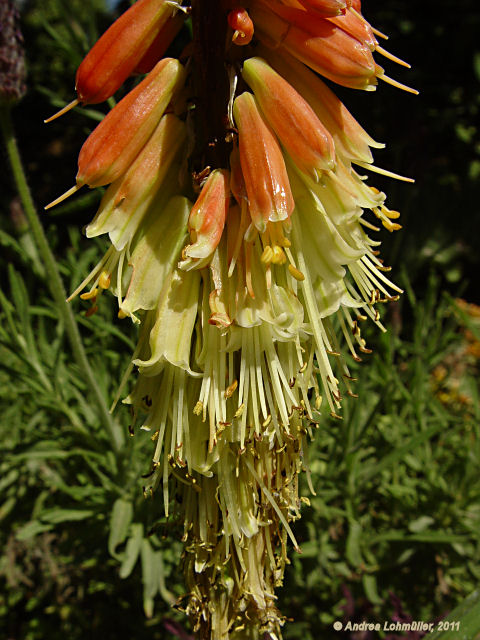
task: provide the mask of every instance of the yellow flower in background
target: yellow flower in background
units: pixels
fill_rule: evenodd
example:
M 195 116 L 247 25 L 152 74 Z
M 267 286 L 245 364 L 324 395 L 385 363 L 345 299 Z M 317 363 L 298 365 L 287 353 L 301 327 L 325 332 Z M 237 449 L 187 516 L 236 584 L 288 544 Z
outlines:
M 140 324 L 139 341 L 131 363 L 137 368 L 136 382 L 124 402 L 131 405 L 138 424 L 151 434 L 155 447 L 145 495 L 161 490 L 166 515 L 176 494 L 184 526 L 184 572 L 188 595 L 185 608 L 200 639 L 280 637 L 284 620 L 275 605 L 275 589 L 282 584 L 289 540 L 299 550 L 291 523 L 300 517 L 299 472 L 308 470 L 308 440 L 325 410 L 339 419 L 343 394 L 354 394 L 346 353 L 358 361 L 367 348 L 359 326 L 369 317 L 383 330 L 375 304 L 393 299 L 402 291 L 388 278 L 378 252 L 379 241 L 370 237 L 375 217 L 390 231 L 398 229 L 398 213 L 385 207 L 385 194 L 367 183 L 364 168 L 402 178 L 373 166 L 372 148 L 381 148 L 363 129 L 318 74 L 345 87 L 374 90 L 379 79 L 412 91 L 387 77 L 372 55 L 377 52 L 405 65 L 378 45 L 379 33 L 363 18 L 358 0 L 253 0 L 240 6 L 231 1 L 192 0 L 191 5 L 171 1 L 139 0 L 106 32 L 84 60 L 77 74 L 77 105 L 107 99 L 133 71 L 150 73 L 106 116 L 81 149 L 76 187 L 108 185 L 96 215 L 86 230 L 88 238 L 108 232 L 112 247 L 71 297 L 91 286 L 81 297 L 92 301 L 94 313 L 100 293 L 109 288 L 118 298 L 119 314 Z M 177 60 L 161 57 L 186 18 L 193 20 L 193 42 Z

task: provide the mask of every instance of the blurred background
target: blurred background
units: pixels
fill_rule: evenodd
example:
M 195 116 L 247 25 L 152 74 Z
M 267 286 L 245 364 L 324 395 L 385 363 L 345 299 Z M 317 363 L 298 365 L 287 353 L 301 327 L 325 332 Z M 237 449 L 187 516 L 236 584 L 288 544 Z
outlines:
M 371 353 L 355 370 L 358 399 L 346 398 L 341 423 L 325 417 L 309 450 L 315 494 L 294 529 L 304 554 L 292 554 L 283 589 L 278 592 L 280 609 L 291 621 L 285 625 L 284 639 L 420 639 L 422 633 L 336 633 L 332 621 L 440 620 L 477 587 L 480 576 L 480 410 L 478 378 L 480 357 L 479 239 L 480 233 L 480 44 L 480 13 L 474 0 L 364 1 L 363 14 L 374 26 L 391 37 L 384 47 L 412 64 L 410 72 L 377 57 L 387 74 L 421 91 L 418 98 L 382 83 L 375 93 L 338 91 L 350 110 L 374 138 L 388 145 L 375 153 L 376 165 L 415 178 L 413 185 L 372 175 L 370 182 L 388 194 L 388 207 L 401 211 L 402 230 L 392 234 L 382 230 L 382 254 L 405 294 L 382 312 L 389 333 L 365 330 Z M 98 406 L 89 397 L 46 282 L 46 274 L 12 181 L 6 154 L 2 153 L 0 208 L 0 441 L 0 637 L 10 640 L 103 640 L 192 638 L 187 622 L 173 605 L 182 594 L 180 522 L 163 519 L 161 500 L 143 500 L 141 475 L 148 471 L 152 444 L 147 434 L 136 434 L 115 450 L 99 421 Z M 28 181 L 67 290 L 72 291 L 98 261 L 106 246 L 102 239 L 86 241 L 80 229 L 91 220 L 100 198 L 100 191 L 83 191 L 55 210 L 44 213 L 42 207 L 74 184 L 77 151 L 108 105 L 76 110 L 47 126 L 42 121 L 74 97 L 74 72 L 88 49 L 128 2 L 93 0 L 29 0 L 19 3 L 27 58 L 28 92 L 12 113 Z M 135 342 L 135 328 L 117 319 L 113 301 L 103 295 L 98 314 L 86 318 L 87 304 L 77 299 L 71 303 L 100 389 L 111 403 Z M 121 404 L 114 418 L 125 435 L 131 418 Z M 172 53 L 180 51 L 186 31 Z

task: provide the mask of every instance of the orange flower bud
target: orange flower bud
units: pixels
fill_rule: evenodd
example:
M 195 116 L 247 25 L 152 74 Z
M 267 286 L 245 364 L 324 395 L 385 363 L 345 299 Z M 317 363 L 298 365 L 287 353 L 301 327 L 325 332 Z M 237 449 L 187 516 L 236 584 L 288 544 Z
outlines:
M 372 51 L 374 51 L 378 43 L 370 26 L 367 22 L 354 12 L 348 10 L 345 15 L 328 18 L 334 24 L 366 46 Z
M 232 40 L 235 44 L 240 46 L 249 44 L 252 39 L 254 31 L 254 25 L 247 11 L 241 7 L 237 7 L 228 14 L 228 24 L 234 32 Z
M 360 89 L 370 89 L 377 84 L 376 75 L 384 72 L 375 62 L 369 48 L 361 43 L 327 19 L 316 16 L 309 12 L 286 7 L 270 0 L 268 5 L 259 2 L 252 11 L 258 37 L 268 46 L 284 48 L 301 61 L 319 73 L 343 86 Z
M 274 134 L 259 112 L 258 106 L 252 94 L 245 92 L 235 99 L 233 112 L 239 135 L 239 144 L 240 160 L 248 197 L 250 215 L 255 226 L 261 233 L 265 232 L 269 220 L 273 222 L 288 219 L 295 206 L 281 149 Z
M 138 0 L 131 8 L 121 15 L 101 37 L 86 56 L 77 70 L 76 79 L 76 89 L 79 102 L 85 104 L 92 104 L 104 101 L 114 94 L 123 83 L 132 73 L 153 42 L 159 31 L 173 14 L 172 6 L 164 0 Z
M 88 226 L 86 230 L 87 237 L 92 237 L 109 232 L 111 240 L 117 250 L 121 250 L 129 242 L 136 232 L 149 206 L 163 184 L 171 166 L 178 157 L 186 137 L 186 125 L 173 114 L 165 114 L 152 135 L 126 173 L 110 185 L 103 197 L 95 219 Z
M 344 14 L 349 4 L 346 0 L 300 0 L 301 4 L 307 9 L 313 10 L 316 14 L 326 17 L 340 16 Z
M 183 12 L 179 11 L 176 15 L 167 20 L 145 54 L 135 68 L 133 73 L 141 74 L 145 74 L 150 72 L 162 57 L 184 24 L 185 16 Z
M 303 172 L 315 174 L 315 170 L 330 170 L 334 168 L 335 150 L 332 137 L 309 105 L 293 87 L 277 73 L 262 58 L 251 58 L 244 63 L 242 75 L 252 89 L 263 114 L 294 162 Z
M 244 177 L 243 176 L 238 148 L 234 148 L 230 155 L 230 169 L 231 175 L 230 186 L 232 194 L 239 205 L 241 205 L 243 200 L 248 201 Z
M 187 246 L 184 251 L 185 256 L 192 258 L 206 258 L 212 254 L 218 245 L 223 231 L 230 201 L 229 172 L 225 170 L 214 170 L 209 176 L 204 185 L 201 192 L 190 213 L 188 224 L 191 236 L 192 244 Z
M 78 185 L 87 184 L 91 187 L 101 186 L 112 182 L 125 172 L 137 156 L 159 122 L 175 91 L 184 80 L 184 69 L 176 59 L 162 59 L 149 75 L 117 104 L 100 123 L 85 142 L 80 152 L 78 162 L 79 169 L 76 179 Z
M 383 149 L 384 145 L 373 140 L 355 119 L 336 95 L 326 85 L 320 78 L 303 64 L 287 54 L 283 55 L 265 49 L 262 53 L 278 73 L 298 91 L 301 96 L 305 99 L 332 136 L 337 154 L 352 161 L 372 162 L 370 147 Z

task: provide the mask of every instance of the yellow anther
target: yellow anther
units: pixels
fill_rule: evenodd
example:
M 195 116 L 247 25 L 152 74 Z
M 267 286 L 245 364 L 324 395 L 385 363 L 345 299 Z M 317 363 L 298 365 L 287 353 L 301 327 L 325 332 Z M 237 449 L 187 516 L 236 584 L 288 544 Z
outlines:
M 265 246 L 265 247 L 261 257 L 261 262 L 264 264 L 268 264 L 272 262 L 273 256 L 273 251 L 272 249 L 269 245 Z
M 203 409 L 203 403 L 200 401 L 198 401 L 195 406 L 193 410 L 193 412 L 195 415 L 199 415 L 202 413 Z
M 273 264 L 284 264 L 287 260 L 285 254 L 283 250 L 280 246 L 276 245 L 273 248 L 273 255 L 272 260 L 271 260 Z
M 96 297 L 98 294 L 98 288 L 94 287 L 91 291 L 81 294 L 80 297 L 83 300 L 88 300 L 96 298 Z
M 245 404 L 243 402 L 238 408 L 234 415 L 234 418 L 238 418 L 242 416 L 243 413 L 245 408 Z
M 323 398 L 322 396 L 316 396 L 315 401 L 315 407 L 318 411 L 320 409 L 322 404 Z
M 305 278 L 304 274 L 299 270 L 291 264 L 289 264 L 288 269 L 290 273 L 295 279 L 299 281 L 303 281 Z
M 117 315 L 119 319 L 124 319 L 126 318 L 128 314 L 124 311 L 121 309 L 120 308 Z
M 262 425 L 264 428 L 268 427 L 272 420 L 272 418 L 271 414 L 269 414 L 266 419 L 262 424 Z
M 401 225 L 397 223 L 393 223 L 389 221 L 382 220 L 383 225 L 387 230 L 391 232 L 399 230 L 403 227 Z
M 286 237 L 282 236 L 279 243 L 282 247 L 286 248 L 290 248 L 291 246 L 291 242 Z
M 232 384 L 227 387 L 224 393 L 224 397 L 227 399 L 231 397 L 234 393 L 238 386 L 238 381 L 234 380 Z
M 111 276 L 106 271 L 102 271 L 101 275 L 100 276 L 98 284 L 103 289 L 108 289 L 110 285 L 111 281 Z
M 388 218 L 393 219 L 398 219 L 400 216 L 400 212 L 399 212 L 395 210 L 390 210 L 385 207 L 382 207 L 381 209 L 384 214 L 387 215 Z

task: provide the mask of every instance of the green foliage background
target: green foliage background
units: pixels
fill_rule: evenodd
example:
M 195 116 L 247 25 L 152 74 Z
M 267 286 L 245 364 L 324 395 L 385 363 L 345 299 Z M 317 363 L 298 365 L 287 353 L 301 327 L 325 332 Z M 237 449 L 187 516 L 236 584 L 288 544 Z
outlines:
M 478 304 L 478 268 L 480 145 L 478 134 L 480 62 L 480 15 L 473 1 L 426 1 L 415 7 L 404 0 L 364 3 L 364 12 L 374 25 L 391 36 L 387 48 L 414 65 L 408 73 L 385 62 L 386 73 L 421 90 L 418 99 L 385 85 L 374 94 L 341 91 L 346 104 L 376 139 L 387 142 L 387 149 L 376 154 L 377 165 L 417 178 L 415 186 L 379 179 L 374 182 L 388 193 L 390 207 L 401 209 L 404 230 L 384 239 L 383 251 L 406 294 L 385 312 L 388 334 L 366 331 L 374 353 L 356 370 L 358 399 L 346 399 L 343 422 L 324 419 L 309 450 L 315 493 L 295 529 L 304 554 L 293 554 L 278 606 L 292 621 L 285 626 L 285 638 L 306 640 L 355 637 L 332 631 L 333 620 L 390 620 L 395 613 L 430 622 L 443 616 L 475 589 L 480 578 L 480 407 L 478 382 L 480 347 L 480 309 L 457 302 L 458 296 Z M 181 596 L 179 522 L 162 518 L 161 500 L 143 500 L 141 475 L 148 470 L 151 443 L 147 433 L 136 434 L 115 454 L 72 356 L 63 325 L 46 286 L 44 269 L 6 166 L 1 172 L 0 413 L 0 636 L 13 640 L 156 639 L 187 637 L 177 624 L 188 625 L 171 605 Z M 71 185 L 76 169 L 76 153 L 104 108 L 85 108 L 45 127 L 41 120 L 72 98 L 75 69 L 91 44 L 112 19 L 101 0 L 30 0 L 23 5 L 22 16 L 29 71 L 29 93 L 14 112 L 18 139 L 34 197 L 40 208 Z M 104 295 L 97 315 L 86 319 L 80 300 L 72 303 L 101 392 L 112 401 L 135 341 L 134 328 L 116 319 L 113 302 Z M 79 234 L 94 212 L 100 194 L 87 191 L 42 218 L 66 286 L 71 291 L 100 257 L 103 241 L 88 242 Z M 114 415 L 120 430 L 127 435 L 130 416 L 121 404 Z

